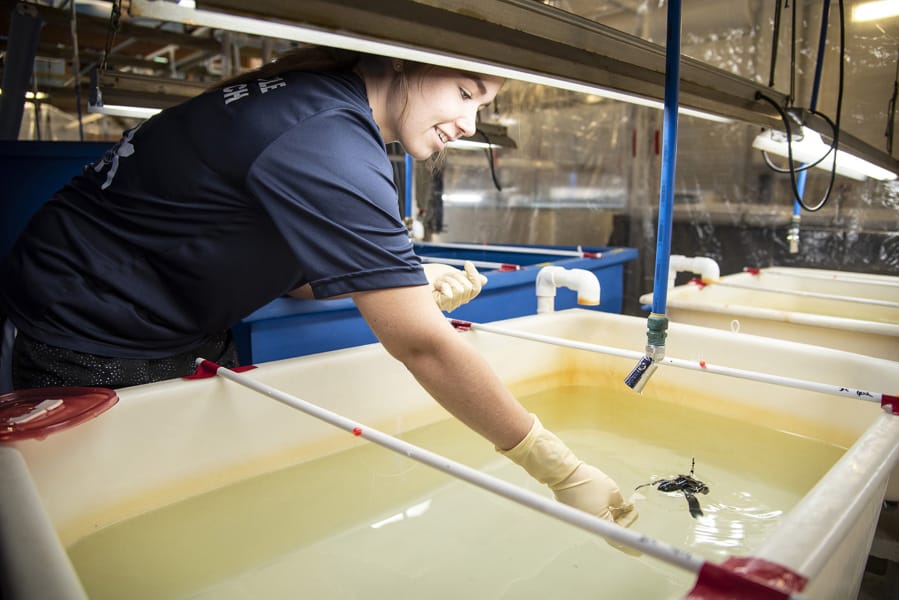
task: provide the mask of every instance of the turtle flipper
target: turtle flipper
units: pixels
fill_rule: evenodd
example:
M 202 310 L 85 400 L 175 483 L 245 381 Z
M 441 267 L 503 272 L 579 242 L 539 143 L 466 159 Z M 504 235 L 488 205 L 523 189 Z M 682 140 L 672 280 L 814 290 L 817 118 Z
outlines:
M 703 515 L 698 499 L 691 493 L 685 491 L 684 495 L 687 501 L 689 507 L 689 511 L 692 517 L 696 518 Z

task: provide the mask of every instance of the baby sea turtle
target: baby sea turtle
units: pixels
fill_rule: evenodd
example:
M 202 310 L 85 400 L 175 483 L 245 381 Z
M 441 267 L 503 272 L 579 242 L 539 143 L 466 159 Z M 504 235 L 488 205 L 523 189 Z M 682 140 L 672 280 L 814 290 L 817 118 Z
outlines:
M 697 494 L 708 494 L 709 490 L 708 486 L 703 482 L 698 480 L 693 477 L 695 462 L 695 457 L 692 461 L 689 475 L 679 474 L 676 478 L 668 479 L 661 479 L 637 486 L 635 489 L 651 485 L 656 486 L 659 491 L 666 492 L 672 492 L 681 491 L 686 498 L 691 516 L 695 518 L 703 515 L 698 499 L 694 496 Z

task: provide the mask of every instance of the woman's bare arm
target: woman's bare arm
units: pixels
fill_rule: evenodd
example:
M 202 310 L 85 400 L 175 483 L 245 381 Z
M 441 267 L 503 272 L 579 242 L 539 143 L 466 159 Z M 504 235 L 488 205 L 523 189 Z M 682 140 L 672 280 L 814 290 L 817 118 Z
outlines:
M 372 330 L 389 353 L 402 362 L 424 388 L 445 408 L 458 419 L 501 449 L 510 449 L 525 437 L 533 424 L 533 418 L 506 389 L 482 355 L 455 331 L 435 304 L 429 286 L 414 286 L 357 293 L 353 294 L 354 301 Z
M 507 457 L 524 468 L 532 477 L 549 486 L 559 501 L 624 526 L 632 525 L 638 514 L 634 504 L 624 499 L 617 484 L 604 472 L 579 460 L 563 441 L 548 430 L 509 393 L 481 354 L 455 331 L 435 304 L 430 286 L 417 286 L 352 294 L 356 305 L 387 351 L 403 363 L 425 389 L 445 408 L 459 420 L 494 444 Z

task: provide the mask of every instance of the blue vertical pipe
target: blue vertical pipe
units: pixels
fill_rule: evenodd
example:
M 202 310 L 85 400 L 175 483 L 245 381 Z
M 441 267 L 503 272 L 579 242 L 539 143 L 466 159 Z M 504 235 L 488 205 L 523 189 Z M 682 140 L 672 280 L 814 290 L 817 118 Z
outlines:
M 670 0 L 668 4 L 666 50 L 666 62 L 661 175 L 657 243 L 653 293 L 652 312 L 659 315 L 664 315 L 666 311 L 674 196 L 677 142 L 679 90 L 679 73 L 681 21 L 681 0 Z
M 807 168 L 798 173 L 796 183 L 796 191 L 798 194 L 798 198 L 794 198 L 793 205 L 793 211 L 792 213 L 794 217 L 799 217 L 801 212 L 801 205 L 799 201 L 803 196 L 807 175 Z
M 668 320 L 665 315 L 666 307 L 672 224 L 673 218 L 674 184 L 677 142 L 681 13 L 681 0 L 669 0 L 668 8 L 662 160 L 660 192 L 660 202 L 652 310 L 647 320 L 647 341 L 644 355 L 623 382 L 640 394 L 665 354 L 665 340 L 667 336 Z
M 413 195 L 412 191 L 413 179 L 413 160 L 409 153 L 405 154 L 404 171 L 404 207 L 405 211 L 403 216 L 407 219 L 412 219 L 412 199 Z

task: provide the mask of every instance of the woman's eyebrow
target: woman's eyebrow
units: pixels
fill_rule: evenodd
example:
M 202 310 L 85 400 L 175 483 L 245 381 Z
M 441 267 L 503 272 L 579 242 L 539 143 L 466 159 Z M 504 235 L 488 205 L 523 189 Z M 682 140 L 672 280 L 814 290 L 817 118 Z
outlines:
M 477 87 L 478 91 L 481 95 L 487 95 L 487 90 L 485 85 L 483 79 L 476 75 L 472 75 L 471 78 L 475 83 Z

